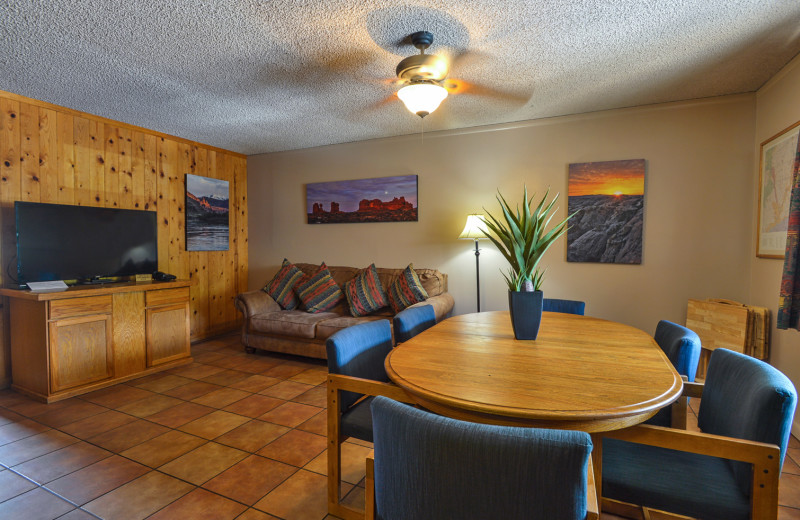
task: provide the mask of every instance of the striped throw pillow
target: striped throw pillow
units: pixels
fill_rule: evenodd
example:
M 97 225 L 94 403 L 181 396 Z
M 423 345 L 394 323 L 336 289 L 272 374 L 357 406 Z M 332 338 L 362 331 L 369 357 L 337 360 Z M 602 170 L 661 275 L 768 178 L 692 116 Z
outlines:
M 323 312 L 331 309 L 344 297 L 340 289 L 329 272 L 324 261 L 317 272 L 312 276 L 303 278 L 296 287 L 296 291 L 308 312 L 313 313 Z
M 410 264 L 391 285 L 388 292 L 389 302 L 395 314 L 412 305 L 426 300 L 428 296 L 413 268 L 413 264 Z
M 379 279 L 374 263 L 362 270 L 352 279 L 345 283 L 344 288 L 344 293 L 350 307 L 351 314 L 356 317 L 364 316 L 388 305 L 388 298 Z
M 297 308 L 300 302 L 294 291 L 294 287 L 301 279 L 304 275 L 300 269 L 286 259 L 284 259 L 281 268 L 267 285 L 262 289 L 266 292 L 285 310 L 291 310 Z

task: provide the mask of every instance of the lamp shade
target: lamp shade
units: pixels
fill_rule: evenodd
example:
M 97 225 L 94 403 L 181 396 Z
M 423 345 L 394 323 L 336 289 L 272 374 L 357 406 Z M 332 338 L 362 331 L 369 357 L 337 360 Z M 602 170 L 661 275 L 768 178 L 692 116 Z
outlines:
M 469 214 L 467 218 L 466 224 L 461 234 L 459 235 L 458 239 L 469 239 L 476 240 L 485 239 L 486 237 L 483 232 L 486 228 L 483 214 Z
M 427 82 L 408 85 L 400 89 L 397 94 L 408 110 L 417 115 L 423 117 L 435 111 L 448 94 L 446 89 L 436 84 Z

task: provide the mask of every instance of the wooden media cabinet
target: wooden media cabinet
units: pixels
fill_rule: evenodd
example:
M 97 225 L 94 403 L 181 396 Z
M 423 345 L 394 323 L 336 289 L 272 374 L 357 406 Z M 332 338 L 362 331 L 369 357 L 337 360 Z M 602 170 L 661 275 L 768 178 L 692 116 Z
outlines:
M 190 347 L 190 281 L 155 282 L 117 283 L 99 286 L 75 286 L 59 292 L 34 292 L 27 290 L 0 289 L 0 295 L 8 297 L 10 302 L 10 324 L 12 388 L 48 403 L 96 390 L 117 383 L 191 362 Z

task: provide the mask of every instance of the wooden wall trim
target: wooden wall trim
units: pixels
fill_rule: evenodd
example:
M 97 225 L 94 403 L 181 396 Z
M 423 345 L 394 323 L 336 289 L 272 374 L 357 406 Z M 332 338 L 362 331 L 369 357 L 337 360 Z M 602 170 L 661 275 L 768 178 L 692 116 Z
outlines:
M 93 120 L 103 124 L 110 124 L 115 127 L 140 132 L 154 136 L 165 138 L 175 141 L 216 151 L 246 159 L 247 155 L 175 136 L 146 128 L 122 122 L 89 113 L 76 110 L 17 94 L 11 92 L 0 90 L 0 97 L 19 102 L 34 105 L 41 108 L 50 109 L 60 113 Z
M 190 315 L 192 341 L 237 328 L 240 319 L 233 303 L 234 296 L 248 287 L 247 164 L 246 156 L 16 95 L 0 91 L 0 287 L 12 286 L 7 271 L 15 256 L 14 202 L 18 200 L 156 211 L 158 226 L 158 264 L 160 270 L 191 280 Z M 229 247 L 227 251 L 187 252 L 185 248 L 185 174 L 194 174 L 228 181 L 230 190 Z M 0 298 L 0 388 L 10 383 L 10 359 L 8 302 Z

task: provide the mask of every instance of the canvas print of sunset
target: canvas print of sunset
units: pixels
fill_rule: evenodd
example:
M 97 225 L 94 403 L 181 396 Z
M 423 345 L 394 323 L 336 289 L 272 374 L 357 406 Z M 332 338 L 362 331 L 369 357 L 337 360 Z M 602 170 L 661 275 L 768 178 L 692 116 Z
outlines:
M 570 227 L 567 233 L 567 260 L 571 262 L 588 262 L 641 264 L 644 208 L 645 159 L 569 164 L 568 214 L 579 212 L 569 221 Z
M 418 221 L 417 192 L 418 179 L 416 175 L 375 178 L 307 184 L 307 216 L 309 224 L 336 223 Z

